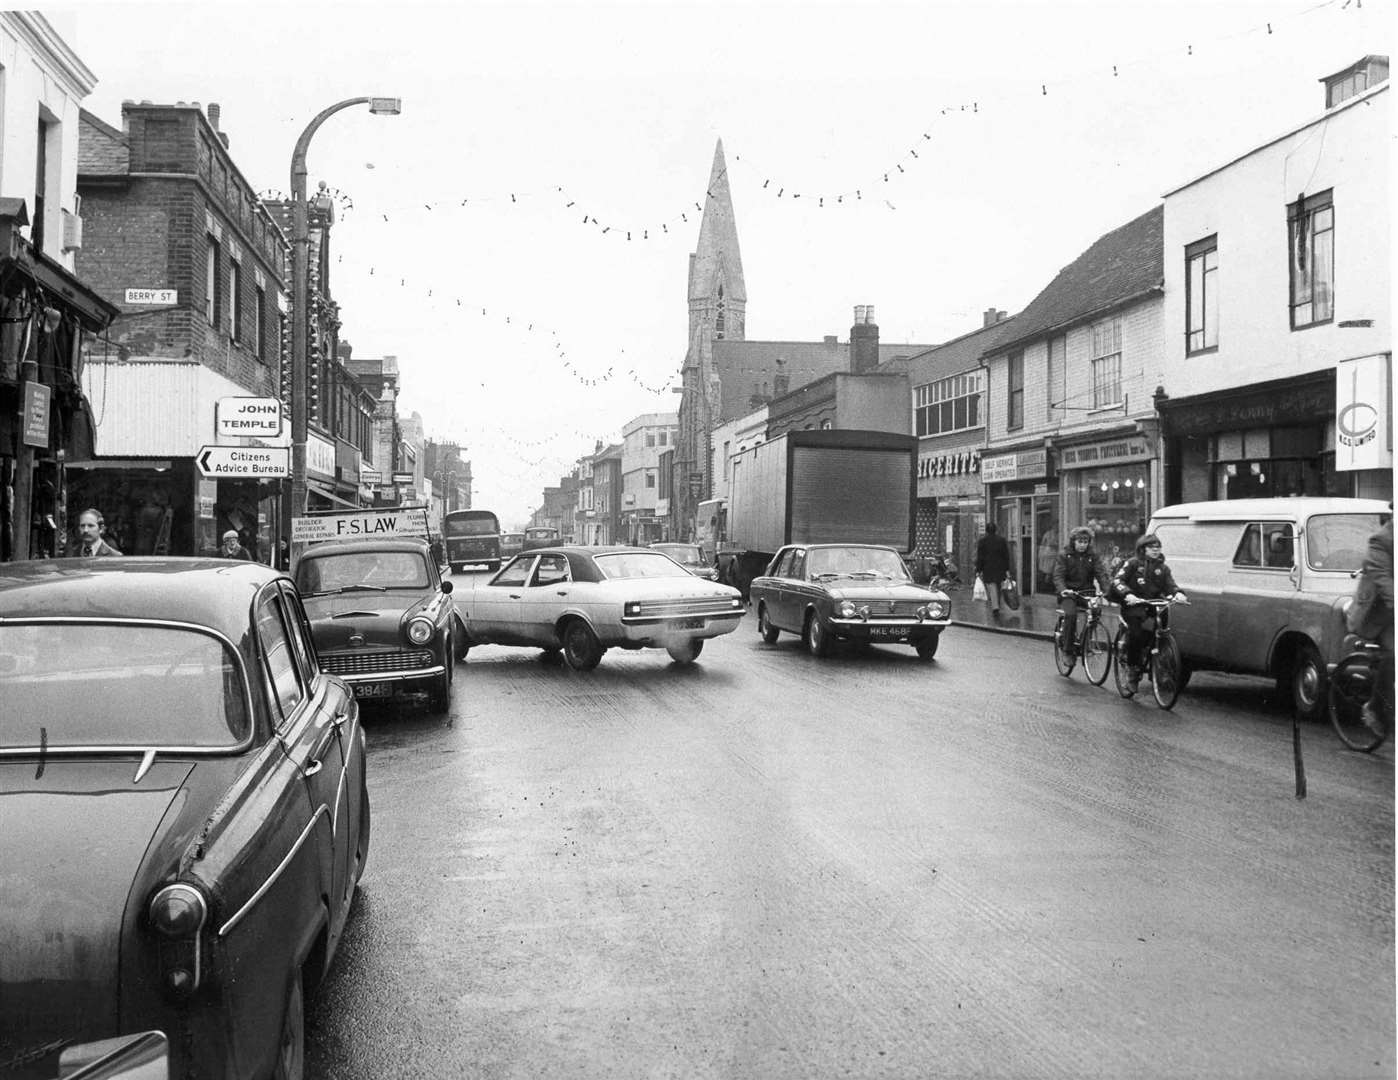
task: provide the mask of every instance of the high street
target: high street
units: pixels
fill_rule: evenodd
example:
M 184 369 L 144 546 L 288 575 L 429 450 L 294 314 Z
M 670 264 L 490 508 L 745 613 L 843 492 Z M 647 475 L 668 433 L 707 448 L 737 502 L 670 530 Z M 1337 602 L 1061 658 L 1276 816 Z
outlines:
M 1261 681 L 1199 674 L 1171 713 L 1055 673 L 1046 641 L 956 626 L 930 665 L 903 648 L 842 649 L 820 662 L 789 636 L 765 646 L 748 618 L 735 634 L 711 642 L 695 666 L 673 667 L 662 653 L 610 651 L 596 671 L 580 676 L 530 650 L 480 647 L 459 670 L 452 715 L 366 710 L 375 828 L 368 872 L 334 972 L 309 1007 L 308 1075 L 346 1080 L 386 1077 L 1365 1077 L 1394 1075 L 1393 749 L 1364 756 L 1344 749 L 1326 725 L 1302 727 L 1309 797 L 1295 798 L 1290 716 L 1263 700 Z

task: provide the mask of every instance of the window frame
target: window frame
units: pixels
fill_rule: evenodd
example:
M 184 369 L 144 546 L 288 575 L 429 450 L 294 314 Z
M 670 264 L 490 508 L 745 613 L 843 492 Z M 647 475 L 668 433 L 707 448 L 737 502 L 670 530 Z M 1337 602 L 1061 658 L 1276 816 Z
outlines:
M 1218 238 L 1216 233 L 1185 246 L 1185 356 L 1195 356 L 1216 352 L 1218 348 Z M 1200 266 L 1200 281 L 1196 288 L 1194 268 Z M 1200 344 L 1195 344 L 1196 335 Z M 1196 298 L 1196 291 L 1202 295 Z
M 919 437 L 929 437 L 983 428 L 985 421 L 982 403 L 984 397 L 985 373 L 983 368 L 974 368 L 922 384 L 913 388 L 913 409 L 915 433 Z M 958 424 L 956 418 L 959 405 L 963 404 L 963 422 Z M 943 426 L 943 416 L 950 416 L 950 426 Z
M 1288 261 L 1288 304 L 1290 328 L 1294 331 L 1332 323 L 1334 319 L 1335 297 L 1335 209 L 1332 188 L 1312 195 L 1301 197 L 1287 207 Z M 1326 265 L 1328 294 L 1325 299 L 1327 305 L 1323 315 L 1316 318 L 1316 239 L 1321 236 L 1327 237 Z M 1298 273 L 1303 276 L 1306 287 L 1306 299 L 1298 300 Z M 1308 321 L 1298 321 L 1298 310 L 1309 307 L 1311 317 Z M 1323 228 L 1314 228 L 1316 217 L 1327 214 L 1327 222 Z M 1303 250 L 1300 244 L 1302 223 L 1308 223 Z M 1298 268 L 1298 255 L 1302 264 Z
M 1092 397 L 1092 409 L 1096 411 L 1121 407 L 1124 401 L 1122 386 L 1123 320 L 1119 315 L 1093 323 L 1089 329 L 1089 368 L 1091 375 Z M 1114 375 L 1104 374 L 1109 362 L 1113 362 L 1115 371 Z M 1106 396 L 1114 390 L 1115 397 Z
M 209 233 L 207 237 L 205 281 L 206 292 L 205 303 L 205 316 L 211 327 L 218 329 L 222 313 L 222 300 L 220 286 L 220 266 L 221 244 L 213 234 Z
M 1022 349 L 1008 354 L 1007 363 L 1006 428 L 1012 430 L 1022 428 L 1025 422 L 1024 407 L 1024 355 Z
M 242 305 L 242 269 L 238 260 L 230 257 L 229 264 L 229 335 L 232 343 L 239 344 L 243 342 L 241 311 Z

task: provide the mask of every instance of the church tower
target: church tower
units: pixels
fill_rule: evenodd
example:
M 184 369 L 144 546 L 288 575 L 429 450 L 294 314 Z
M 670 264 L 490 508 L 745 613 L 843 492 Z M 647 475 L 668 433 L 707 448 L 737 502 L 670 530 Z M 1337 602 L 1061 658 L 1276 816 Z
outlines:
M 692 538 L 697 503 L 712 492 L 710 433 L 721 412 L 721 389 L 712 360 L 712 344 L 715 339 L 745 340 L 746 293 L 725 157 L 721 139 L 716 144 L 696 248 L 689 256 L 688 281 L 689 338 L 682 374 L 682 397 L 678 412 L 679 428 L 670 505 L 670 536 Z

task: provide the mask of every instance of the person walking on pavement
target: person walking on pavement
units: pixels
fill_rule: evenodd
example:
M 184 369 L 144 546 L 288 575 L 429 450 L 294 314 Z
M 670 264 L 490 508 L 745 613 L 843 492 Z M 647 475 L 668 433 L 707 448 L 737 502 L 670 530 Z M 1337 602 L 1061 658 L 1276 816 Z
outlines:
M 1105 562 L 1092 548 L 1093 532 L 1085 526 L 1077 526 L 1069 532 L 1067 543 L 1055 559 L 1051 574 L 1054 587 L 1064 613 L 1064 623 L 1067 636 L 1067 649 L 1070 654 L 1076 649 L 1077 633 L 1078 593 L 1089 593 L 1095 584 L 1099 592 L 1105 596 L 1110 586 L 1110 579 Z
M 229 529 L 222 535 L 222 546 L 219 555 L 224 558 L 252 561 L 254 556 L 241 544 L 239 533 L 234 529 Z
M 985 528 L 985 533 L 977 543 L 975 557 L 975 572 L 981 578 L 987 594 L 987 601 L 992 615 L 998 616 L 1001 602 L 1001 584 L 1010 573 L 1011 559 L 1009 547 L 1004 538 L 998 535 L 997 524 L 988 521 Z
M 1112 596 L 1121 604 L 1121 618 L 1127 629 L 1126 644 L 1128 676 L 1127 687 L 1130 692 L 1136 693 L 1155 629 L 1145 625 L 1154 615 L 1153 608 L 1142 601 L 1165 598 L 1175 598 L 1186 604 L 1188 599 L 1175 582 L 1170 569 L 1166 564 L 1160 539 L 1154 533 L 1145 533 L 1135 544 L 1135 556 L 1121 565 L 1112 582 Z
M 1381 529 L 1370 537 L 1351 605 L 1347 613 L 1347 626 L 1350 631 L 1368 640 L 1378 642 L 1382 648 L 1378 678 L 1374 680 L 1370 698 L 1363 708 L 1363 722 L 1372 730 L 1381 731 L 1381 703 L 1385 692 L 1391 693 L 1394 682 L 1393 528 L 1391 517 Z
M 102 536 L 105 522 L 102 514 L 94 508 L 88 508 L 80 513 L 78 519 L 78 529 L 80 544 L 78 553 L 79 557 L 96 557 L 121 556 L 123 553 L 105 541 Z

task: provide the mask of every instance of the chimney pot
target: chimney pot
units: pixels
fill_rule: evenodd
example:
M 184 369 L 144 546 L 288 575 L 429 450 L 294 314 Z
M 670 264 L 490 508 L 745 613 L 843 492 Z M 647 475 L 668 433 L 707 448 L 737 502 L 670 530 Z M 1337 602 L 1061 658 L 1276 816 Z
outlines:
M 219 130 L 220 119 L 221 115 L 221 106 L 217 103 L 210 103 L 207 107 L 207 114 L 209 122 L 215 131 Z

